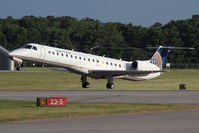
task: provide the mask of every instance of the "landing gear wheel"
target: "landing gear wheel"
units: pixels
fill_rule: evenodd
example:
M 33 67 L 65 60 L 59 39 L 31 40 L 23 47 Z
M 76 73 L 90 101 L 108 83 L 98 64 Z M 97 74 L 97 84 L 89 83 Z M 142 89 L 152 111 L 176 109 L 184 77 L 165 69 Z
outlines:
M 16 69 L 17 71 L 21 71 L 21 67 L 19 66 L 17 66 Z
M 89 82 L 87 82 L 86 78 L 87 80 L 87 75 L 83 75 L 81 76 L 82 86 L 84 88 L 89 88 L 90 86 Z
M 106 87 L 109 89 L 113 89 L 114 87 L 113 78 L 110 74 L 108 77 L 107 75 L 108 83 L 107 81 Z
M 83 88 L 89 88 L 90 86 L 89 82 L 83 82 L 82 85 Z
M 113 89 L 114 88 L 114 84 L 112 83 L 107 83 L 106 86 L 108 89 Z

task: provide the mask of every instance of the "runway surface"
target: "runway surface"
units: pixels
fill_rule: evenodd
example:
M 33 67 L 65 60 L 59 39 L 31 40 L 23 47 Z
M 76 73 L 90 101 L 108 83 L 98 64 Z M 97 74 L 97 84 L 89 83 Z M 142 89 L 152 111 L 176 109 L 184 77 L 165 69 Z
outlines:
M 19 121 L 5 122 L 0 122 L 0 132 L 5 133 L 33 133 L 37 132 L 48 133 L 61 133 L 65 132 L 70 133 L 123 133 L 133 133 L 131 132 L 140 133 L 199 133 L 199 109 L 183 109 L 185 110 L 161 111 L 146 112 L 138 113 L 116 114 L 103 115 L 89 116 L 67 117 L 57 118 L 43 119 L 33 120 Z M 106 91 L 0 91 L 0 99 L 24 100 L 28 100 L 35 101 L 37 97 L 41 97 L 62 96 L 67 97 L 68 102 L 124 102 L 147 103 L 165 103 L 178 104 L 195 105 L 199 105 L 199 91 L 183 91 L 179 90 L 173 91 L 151 91 L 122 91 L 108 90 Z
M 2 133 L 34 133 L 38 132 L 47 133 L 131 133 L 135 132 L 136 133 L 199 133 L 199 109 L 188 109 L 186 110 L 164 111 L 160 111 L 140 113 L 119 114 L 109 115 L 86 116 L 74 117 L 57 118 L 34 120 L 20 121 L 10 122 L 6 122 L 0 123 L 0 129 Z
M 0 99 L 22 100 L 27 100 L 36 101 L 37 96 L 38 97 L 43 97 L 60 96 L 67 97 L 68 102 L 124 102 L 145 103 L 163 103 L 178 104 L 199 105 L 199 91 L 197 90 L 188 91 L 188 90 L 158 90 L 140 90 L 134 91 L 136 90 L 130 91 L 131 90 L 126 91 L 106 90 L 104 91 L 0 91 Z

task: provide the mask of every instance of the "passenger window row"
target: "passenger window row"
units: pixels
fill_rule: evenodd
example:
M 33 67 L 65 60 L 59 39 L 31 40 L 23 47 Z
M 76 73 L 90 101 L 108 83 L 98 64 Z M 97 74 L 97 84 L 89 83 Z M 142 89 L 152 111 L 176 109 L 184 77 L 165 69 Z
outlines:
M 107 62 L 106 61 L 106 65 L 110 65 L 109 64 L 112 66 L 118 67 L 117 66 L 121 67 L 121 64 L 119 64 L 119 65 L 115 63 L 115 64 Z M 92 59 L 92 62 L 96 62 L 95 61 L 98 63 L 100 63 L 100 61 L 98 60 Z M 86 61 L 86 58 L 84 57 L 85 58 L 79 57 L 79 61 L 80 60 L 84 59 L 82 60 Z M 78 57 L 76 56 L 70 55 L 71 58 L 75 57 L 73 58 L 78 59 Z M 51 54 L 55 55 L 55 52 L 48 51 L 49 54 L 53 53 Z M 91 60 L 89 57 L 88 59 L 89 63 Z M 61 52 L 61 56 L 64 56 L 63 52 L 62 54 Z M 57 53 L 57 56 L 59 56 L 59 53 Z M 66 56 L 67 57 L 69 57 L 67 53 Z

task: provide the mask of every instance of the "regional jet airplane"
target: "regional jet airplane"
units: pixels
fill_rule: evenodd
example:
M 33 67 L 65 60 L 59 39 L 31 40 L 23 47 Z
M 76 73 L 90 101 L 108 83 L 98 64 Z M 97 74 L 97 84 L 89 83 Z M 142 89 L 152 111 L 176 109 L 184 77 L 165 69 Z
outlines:
M 168 54 L 170 48 L 171 49 L 175 47 L 168 47 L 160 46 L 152 57 L 151 59 L 143 61 L 138 60 L 134 61 L 126 61 L 99 56 L 90 54 L 63 49 L 32 43 L 29 43 L 24 46 L 9 53 L 10 58 L 21 64 L 21 60 L 27 60 L 44 63 L 49 64 L 60 67 L 65 68 L 70 71 L 81 75 L 82 88 L 89 88 L 90 85 L 87 81 L 87 77 L 98 79 L 102 78 L 107 79 L 106 87 L 109 89 L 113 89 L 114 86 L 113 81 L 114 78 L 120 78 L 135 81 L 145 80 L 154 78 L 160 76 L 163 71 L 162 70 Z M 20 68 L 18 65 L 17 69 L 19 70 Z

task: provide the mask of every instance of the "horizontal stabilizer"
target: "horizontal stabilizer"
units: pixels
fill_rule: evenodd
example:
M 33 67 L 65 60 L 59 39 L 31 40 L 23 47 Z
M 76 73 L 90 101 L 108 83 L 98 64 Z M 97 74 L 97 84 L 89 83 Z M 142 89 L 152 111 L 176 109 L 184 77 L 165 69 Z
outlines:
M 184 50 L 194 50 L 196 48 L 188 47 L 180 47 L 166 46 L 161 46 L 157 47 L 147 47 L 145 48 L 152 49 L 158 49 L 156 48 L 165 49 L 176 49 L 181 50 L 179 49 Z

